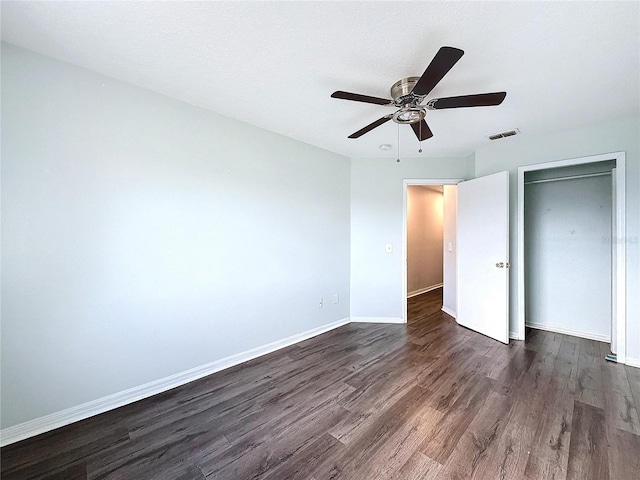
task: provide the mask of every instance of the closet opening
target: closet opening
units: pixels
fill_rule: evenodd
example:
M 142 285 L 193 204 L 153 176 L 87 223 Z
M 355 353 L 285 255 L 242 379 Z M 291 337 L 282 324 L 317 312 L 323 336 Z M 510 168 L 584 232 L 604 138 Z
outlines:
M 541 329 L 605 342 L 611 345 L 612 359 L 625 362 L 625 333 L 624 243 L 619 241 L 624 234 L 624 152 L 528 166 L 519 168 L 518 203 L 518 309 L 522 330 L 526 327 Z

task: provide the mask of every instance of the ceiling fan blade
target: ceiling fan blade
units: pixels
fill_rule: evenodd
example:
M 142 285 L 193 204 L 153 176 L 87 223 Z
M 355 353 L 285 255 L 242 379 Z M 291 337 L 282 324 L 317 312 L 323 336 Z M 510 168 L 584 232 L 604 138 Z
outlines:
M 433 137 L 433 133 L 428 126 L 425 120 L 423 120 L 420 122 L 412 123 L 411 126 L 415 133 L 418 140 L 422 141 L 427 139 Z
M 495 93 L 490 93 L 441 98 L 429 100 L 427 108 L 434 109 L 442 109 L 466 107 L 487 106 L 491 106 L 500 105 L 506 97 L 506 92 L 493 92 Z
M 388 115 L 379 119 L 363 128 L 352 134 L 347 137 L 350 138 L 357 138 L 368 132 L 373 129 L 385 123 L 391 119 L 393 115 Z
M 414 87 L 413 92 L 417 95 L 428 95 L 432 90 L 464 54 L 463 50 L 452 47 L 443 46 L 439 50 Z
M 337 91 L 330 95 L 333 98 L 337 98 L 342 99 L 382 105 L 392 105 L 392 101 L 388 99 L 383 99 L 383 98 L 364 95 L 341 91 Z

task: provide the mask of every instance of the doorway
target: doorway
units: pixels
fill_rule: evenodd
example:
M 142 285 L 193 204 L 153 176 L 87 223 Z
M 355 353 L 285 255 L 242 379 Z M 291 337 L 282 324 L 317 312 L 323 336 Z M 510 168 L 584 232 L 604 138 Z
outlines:
M 407 229 L 408 209 L 408 190 L 410 186 L 429 186 L 444 189 L 448 187 L 457 185 L 463 179 L 405 179 L 403 182 L 403 237 L 402 241 L 403 255 L 403 296 L 402 300 L 403 304 L 403 323 L 407 323 L 407 300 L 409 291 L 408 272 L 408 233 Z M 451 271 L 450 262 L 444 257 L 449 243 L 445 237 L 444 242 L 444 250 L 442 254 L 444 268 L 443 275 L 443 289 L 447 298 L 452 299 L 455 305 L 455 283 L 453 286 L 451 280 L 455 281 L 455 271 Z M 447 313 L 455 317 L 455 309 L 443 310 Z M 451 257 L 455 258 L 454 244 L 452 247 Z
M 624 152 L 614 153 L 520 167 L 518 171 L 518 299 L 518 320 L 520 331 L 524 332 L 525 326 L 545 329 L 611 342 L 613 351 L 617 351 L 617 362 L 624 363 L 626 359 L 625 328 L 625 306 L 624 243 L 615 240 L 624 236 L 624 179 L 625 173 Z M 581 295 L 580 305 L 569 305 L 565 298 L 589 278 L 593 278 L 594 291 Z M 541 319 L 552 318 L 556 316 L 551 326 Z M 587 309 L 583 314 L 574 310 L 583 306 Z M 598 315 L 586 315 L 598 311 L 601 318 L 597 320 Z M 580 325 L 575 320 L 576 316 L 581 319 Z M 574 229 L 573 224 L 581 226 Z
M 444 265 L 443 252 L 444 218 L 444 190 L 443 186 L 427 185 L 409 185 L 407 191 L 407 297 L 411 298 L 443 286 L 443 269 Z

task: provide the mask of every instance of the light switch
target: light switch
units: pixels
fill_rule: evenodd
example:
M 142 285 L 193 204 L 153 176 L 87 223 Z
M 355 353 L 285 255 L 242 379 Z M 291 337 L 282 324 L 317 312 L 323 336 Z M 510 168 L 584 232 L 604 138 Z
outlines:
M 387 253 L 391 253 L 393 252 L 393 248 L 392 244 L 388 243 L 385 246 L 385 252 Z
M 448 246 L 447 248 L 449 252 L 452 252 L 453 248 L 452 247 L 452 242 L 448 242 Z

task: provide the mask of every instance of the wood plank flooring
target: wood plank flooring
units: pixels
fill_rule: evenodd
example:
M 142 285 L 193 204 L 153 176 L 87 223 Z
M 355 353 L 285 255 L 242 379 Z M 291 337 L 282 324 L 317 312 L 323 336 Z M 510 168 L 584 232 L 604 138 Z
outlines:
M 608 346 L 593 341 L 535 330 L 527 331 L 527 342 L 512 341 L 508 347 L 459 326 L 441 310 L 441 290 L 409 299 L 409 325 L 352 324 L 159 395 L 1 449 L 1 479 L 22 479 L 133 479 L 210 480 L 217 479 L 314 480 L 337 479 L 527 479 L 632 480 L 640 473 L 640 370 L 603 361 Z

